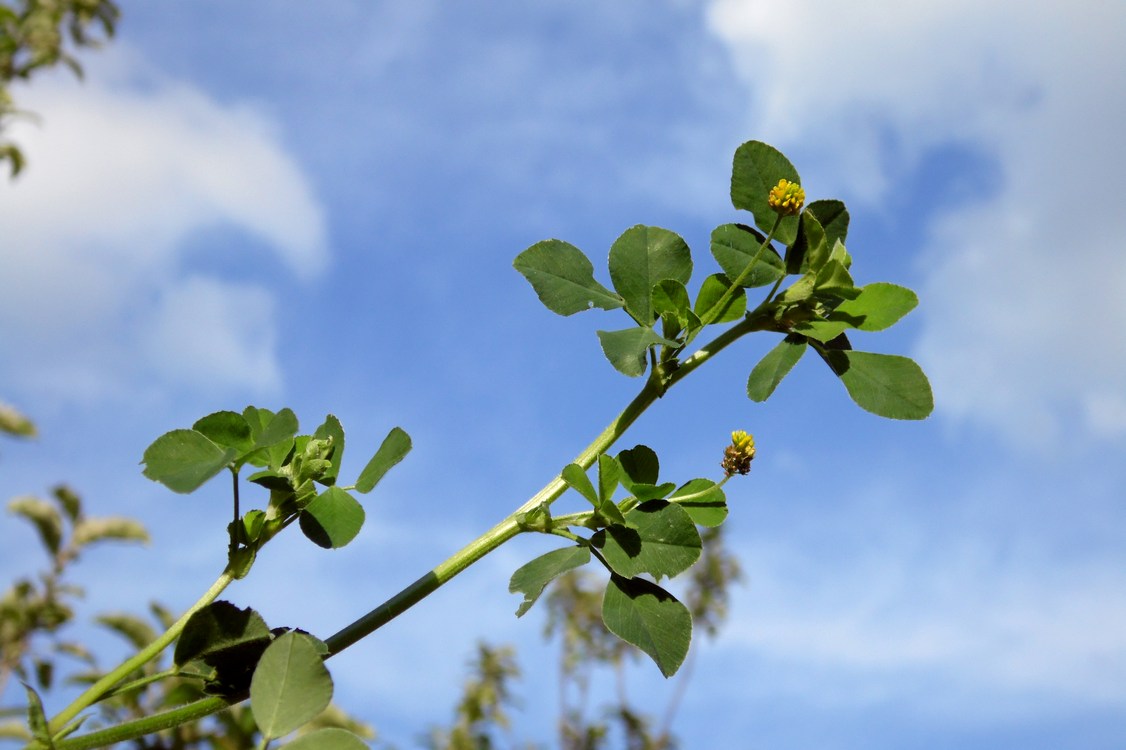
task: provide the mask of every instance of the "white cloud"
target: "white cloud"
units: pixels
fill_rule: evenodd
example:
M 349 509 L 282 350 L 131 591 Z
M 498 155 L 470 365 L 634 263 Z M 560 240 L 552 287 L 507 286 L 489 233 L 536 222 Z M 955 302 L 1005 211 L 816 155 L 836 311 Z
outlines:
M 1035 3 L 946 0 L 895 4 L 874 0 L 845 4 L 800 0 L 784 3 L 714 0 L 709 7 L 710 27 L 725 41 L 752 91 L 755 130 L 781 147 L 801 151 L 816 174 L 818 193 L 839 194 L 874 205 L 929 148 L 963 143 L 997 161 L 1000 183 L 980 186 L 980 200 L 935 219 L 922 266 L 924 332 L 917 352 L 933 378 L 939 412 L 988 425 L 1020 443 L 1049 445 L 1060 429 L 1078 422 L 1096 437 L 1126 434 L 1126 415 L 1118 395 L 1126 390 L 1126 348 L 1109 343 L 1126 324 L 1126 260 L 1117 231 L 1118 200 L 1126 191 L 1126 152 L 1118 131 L 1126 113 L 1126 91 L 1115 71 L 1126 68 L 1126 5 L 1096 1 Z
M 198 372 L 203 338 L 208 354 L 225 356 L 226 372 L 217 385 L 275 389 L 281 379 L 272 344 L 276 337 L 271 294 L 258 283 L 228 284 L 201 278 L 180 281 L 188 239 L 202 229 L 228 227 L 268 248 L 282 267 L 304 280 L 315 276 L 327 263 L 324 216 L 300 168 L 286 151 L 271 120 L 247 106 L 219 104 L 192 87 L 156 76 L 126 50 L 120 48 L 93 64 L 85 85 L 63 77 L 39 80 L 18 101 L 41 118 L 12 128 L 10 136 L 24 147 L 30 165 L 17 181 L 0 183 L 0 263 L 0 333 L 6 349 L 20 353 L 7 363 L 12 382 L 57 396 L 88 398 L 128 391 L 135 376 L 154 371 L 167 375 Z M 191 346 L 155 346 L 158 329 L 177 332 Z M 142 362 L 119 355 L 140 350 Z

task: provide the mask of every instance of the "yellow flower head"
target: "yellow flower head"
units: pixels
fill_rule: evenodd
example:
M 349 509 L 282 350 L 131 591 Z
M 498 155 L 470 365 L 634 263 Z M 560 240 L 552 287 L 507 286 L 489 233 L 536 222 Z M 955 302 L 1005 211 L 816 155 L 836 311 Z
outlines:
M 782 178 L 775 187 L 770 190 L 768 197 L 768 204 L 775 212 L 783 216 L 793 216 L 799 213 L 805 200 L 805 192 L 799 185 Z
M 732 442 L 725 450 L 721 466 L 728 477 L 737 473 L 743 475 L 749 473 L 752 461 L 756 452 L 754 439 L 753 435 L 741 430 L 732 432 Z

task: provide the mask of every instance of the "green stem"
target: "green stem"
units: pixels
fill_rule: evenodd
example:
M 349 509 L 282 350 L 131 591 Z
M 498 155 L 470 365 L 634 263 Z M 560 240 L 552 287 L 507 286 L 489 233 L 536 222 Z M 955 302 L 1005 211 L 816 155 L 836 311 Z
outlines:
M 95 748 L 107 747 L 195 721 L 229 707 L 231 704 L 219 697 L 211 697 L 137 720 L 84 735 L 55 742 L 55 750 L 91 750 Z
M 213 602 L 234 578 L 225 570 L 199 600 L 190 608 L 169 628 L 153 642 L 93 684 L 60 713 L 50 721 L 49 730 L 53 733 L 58 732 L 82 711 L 102 698 L 120 682 L 159 654 L 177 638 L 190 618 L 195 612 Z

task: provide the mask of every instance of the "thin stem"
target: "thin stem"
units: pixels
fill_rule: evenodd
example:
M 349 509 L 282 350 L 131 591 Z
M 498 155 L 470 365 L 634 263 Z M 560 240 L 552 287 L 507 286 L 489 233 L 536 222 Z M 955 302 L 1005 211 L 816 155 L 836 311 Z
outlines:
M 750 275 L 754 268 L 770 245 L 774 235 L 782 220 L 782 215 L 778 214 L 773 225 L 750 262 L 746 266 L 740 274 L 725 291 L 719 300 L 701 320 L 701 327 L 709 325 L 723 310 L 742 284 Z
M 84 735 L 54 742 L 56 750 L 89 750 L 105 747 L 190 723 L 229 707 L 231 704 L 219 697 L 211 697 L 137 720 Z
M 238 546 L 240 518 L 240 512 L 238 472 L 231 468 L 233 486 L 232 490 L 233 494 L 233 522 L 230 533 L 229 550 L 229 557 L 233 557 L 237 550 Z
M 177 638 L 190 618 L 195 612 L 213 602 L 234 579 L 228 571 L 224 571 L 198 601 L 194 604 L 169 628 L 149 645 L 94 683 L 49 723 L 49 731 L 56 734 L 83 710 L 104 697 L 111 689 L 134 671 L 153 659 Z

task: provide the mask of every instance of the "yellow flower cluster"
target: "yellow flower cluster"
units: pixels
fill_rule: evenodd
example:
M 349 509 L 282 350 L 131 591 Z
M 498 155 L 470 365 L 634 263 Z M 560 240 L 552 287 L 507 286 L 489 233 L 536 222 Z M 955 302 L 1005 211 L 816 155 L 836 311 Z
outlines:
M 798 215 L 805 200 L 805 193 L 798 183 L 794 183 L 782 178 L 775 187 L 771 189 L 768 198 L 768 205 L 777 213 L 784 216 Z
M 756 452 L 754 439 L 753 435 L 741 430 L 732 432 L 732 442 L 725 450 L 721 466 L 728 477 L 737 473 L 743 475 L 749 473 L 752 461 Z

